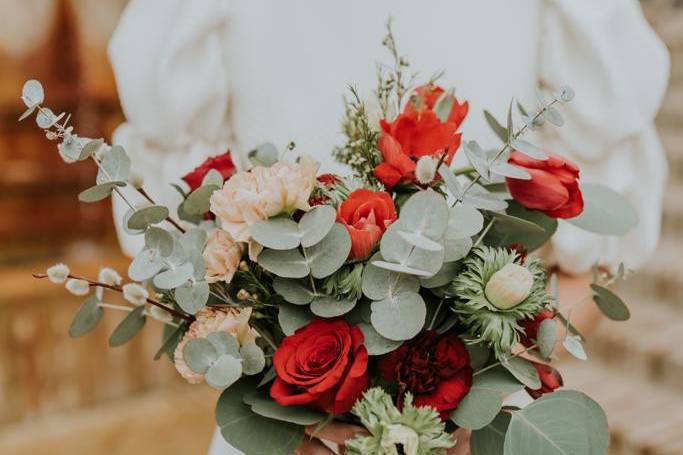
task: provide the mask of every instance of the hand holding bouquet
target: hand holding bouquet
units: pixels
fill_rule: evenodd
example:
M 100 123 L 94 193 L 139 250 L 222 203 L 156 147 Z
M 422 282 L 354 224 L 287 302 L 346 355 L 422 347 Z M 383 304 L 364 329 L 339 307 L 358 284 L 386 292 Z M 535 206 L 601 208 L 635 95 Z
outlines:
M 499 149 L 486 150 L 473 140 L 463 141 L 459 128 L 469 111 L 468 105 L 432 79 L 416 87 L 403 76 L 409 63 L 396 52 L 391 32 L 384 43 L 396 58 L 394 68 L 380 70 L 376 94 L 380 120 L 376 121 L 353 89 L 343 125 L 348 141 L 333 154 L 353 170 L 354 176 L 318 175 L 318 164 L 305 154 L 295 159 L 266 144 L 249 153 L 253 168 L 237 172 L 228 153 L 207 160 L 174 187 L 184 198 L 176 213 L 153 201 L 122 147 L 77 136 L 66 119 L 43 106 L 43 88 L 37 81 L 26 82 L 22 98 L 50 140 L 59 141 L 58 151 L 67 164 L 91 159 L 99 168 L 96 185 L 78 195 L 87 204 L 113 195 L 123 198 L 130 208 L 123 222 L 128 232 L 144 236 L 145 246 L 129 265 L 127 285 L 115 271 L 104 268 L 96 281 L 78 276 L 61 263 L 41 275 L 86 298 L 74 319 L 69 334 L 80 337 L 95 328 L 105 308 L 118 309 L 102 302 L 106 292 L 121 292 L 131 306 L 109 340 L 114 347 L 133 339 L 150 318 L 165 325 L 158 358 L 166 354 L 186 380 L 224 390 L 217 404 L 216 419 L 226 440 L 247 454 L 291 454 L 303 440 L 305 426 L 320 431 L 333 420 L 360 425 L 368 431 L 345 442 L 349 454 L 438 454 L 455 445 L 451 434 L 458 428 L 470 429 L 472 454 L 607 454 L 607 418 L 596 403 L 580 392 L 561 390 L 562 378 L 550 364 L 558 342 L 576 357 L 586 359 L 581 336 L 558 307 L 551 274 L 532 252 L 547 242 L 562 221 L 605 235 L 623 235 L 637 222 L 634 212 L 619 195 L 601 186 L 579 183 L 580 170 L 571 162 L 522 139 L 527 130 L 563 123 L 559 107 L 573 98 L 572 89 L 560 88 L 549 98 L 542 94 L 535 109 L 511 103 L 504 126 L 486 111 L 487 121 L 503 142 Z M 613 274 L 598 270 L 589 294 L 608 317 L 621 321 L 629 316 L 624 303 L 606 287 L 624 276 L 623 268 Z M 522 409 L 504 405 L 505 396 L 524 389 L 537 401 Z M 451 162 L 462 147 L 470 166 L 452 170 Z M 134 200 L 121 190 L 128 185 L 138 191 Z M 558 338 L 558 325 L 565 327 L 566 335 Z

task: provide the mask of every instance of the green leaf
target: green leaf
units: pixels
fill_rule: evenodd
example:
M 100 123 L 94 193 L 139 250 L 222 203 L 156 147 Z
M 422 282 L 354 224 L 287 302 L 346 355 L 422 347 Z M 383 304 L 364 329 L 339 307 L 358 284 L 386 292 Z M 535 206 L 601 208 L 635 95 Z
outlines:
M 126 182 L 115 181 L 117 182 L 109 182 L 93 186 L 79 193 L 78 198 L 81 202 L 90 203 L 99 201 L 109 197 L 111 193 L 115 187 L 122 187 L 126 186 Z
M 280 421 L 287 422 L 303 426 L 308 426 L 313 425 L 325 419 L 326 414 L 303 406 L 282 406 L 277 403 L 268 397 L 265 397 L 260 394 L 250 394 L 248 403 L 251 407 L 252 411 L 261 416 Z
M 179 266 L 163 271 L 154 277 L 153 282 L 155 286 L 161 289 L 174 289 L 185 284 L 189 280 L 193 277 L 194 269 L 192 263 L 187 262 Z
M 404 342 L 400 341 L 390 340 L 382 336 L 376 331 L 372 325 L 366 322 L 361 322 L 358 326 L 364 334 L 364 343 L 369 355 L 374 356 L 384 355 L 398 348 Z
M 242 367 L 244 375 L 254 375 L 262 372 L 265 366 L 266 362 L 263 350 L 259 346 L 254 343 L 249 343 L 241 347 L 239 353 L 242 359 Z
M 287 302 L 298 305 L 306 305 L 313 301 L 315 294 L 305 283 L 299 280 L 287 279 L 279 277 L 275 277 L 273 281 L 273 288 L 277 294 L 281 295 Z
M 156 251 L 148 249 L 144 249 L 138 253 L 130 264 L 128 270 L 128 274 L 131 279 L 135 281 L 144 281 L 150 279 L 163 269 L 164 265 L 162 258 L 158 255 Z
M 279 161 L 278 155 L 279 155 L 277 148 L 273 144 L 269 143 L 265 143 L 260 145 L 256 149 L 249 151 L 248 156 L 249 160 L 256 166 L 260 166 L 269 167 Z
M 161 228 L 155 227 L 149 227 L 145 232 L 145 244 L 146 248 L 157 251 L 163 258 L 171 255 L 173 250 L 173 238 L 169 232 Z
M 491 350 L 482 342 L 474 344 L 467 344 L 466 347 L 468 351 L 470 358 L 470 364 L 472 368 L 476 371 L 484 367 L 488 362 L 491 356 Z
M 536 340 L 541 356 L 546 359 L 550 357 L 554 349 L 557 339 L 557 322 L 553 319 L 547 319 L 542 321 L 539 327 L 538 334 L 538 339 Z
M 511 417 L 511 413 L 501 411 L 489 425 L 481 429 L 472 432 L 470 440 L 471 455 L 503 455 L 504 451 L 504 443 L 506 434 Z
M 88 333 L 94 329 L 102 318 L 104 311 L 99 305 L 99 302 L 96 296 L 91 296 L 81 305 L 76 313 L 69 329 L 69 335 L 74 338 L 82 336 Z
M 202 216 L 209 211 L 210 205 L 210 198 L 214 191 L 221 189 L 216 185 L 206 185 L 198 188 L 188 195 L 182 206 L 184 212 L 191 216 Z
M 462 239 L 474 236 L 480 232 L 483 228 L 484 218 L 480 211 L 471 205 L 463 204 L 459 204 L 449 209 L 449 218 L 448 229 L 446 233 L 446 238 L 451 239 Z
M 424 190 L 415 193 L 406 201 L 401 209 L 400 218 L 400 230 L 416 234 L 420 234 L 433 240 L 438 240 L 442 238 L 448 225 L 449 217 L 449 212 L 448 205 L 444 197 L 432 190 Z
M 101 184 L 114 181 L 127 181 L 130 175 L 131 165 L 131 161 L 122 146 L 114 145 L 104 155 L 100 163 L 100 168 L 96 177 L 96 183 Z M 81 150 L 81 157 L 84 152 Z
M 593 299 L 598 307 L 605 316 L 614 321 L 625 321 L 630 319 L 630 312 L 628 308 L 621 298 L 607 288 L 596 284 L 591 284 L 591 288 L 593 292 Z
M 278 321 L 285 335 L 292 335 L 298 329 L 306 325 L 313 320 L 314 315 L 310 312 L 308 307 L 288 304 L 279 304 Z
M 137 210 L 129 217 L 127 224 L 128 228 L 133 229 L 146 229 L 148 226 L 162 222 L 168 217 L 169 213 L 168 209 L 166 207 L 158 205 L 151 205 Z
M 508 143 L 512 140 L 513 136 L 514 127 L 513 126 L 513 116 L 512 118 L 513 104 L 514 100 L 511 100 L 509 106 L 507 114 L 507 133 L 508 133 L 506 142 L 508 142 Z
M 257 242 L 266 247 L 277 250 L 290 250 L 298 247 L 300 243 L 300 236 L 297 224 L 289 218 L 284 217 L 275 217 L 260 221 L 254 224 L 249 228 L 251 235 Z
M 334 226 L 336 217 L 336 212 L 333 207 L 326 205 L 321 205 L 314 208 L 302 216 L 298 225 L 299 235 L 301 239 L 301 245 L 306 248 L 310 247 L 322 241 Z
M 311 272 L 307 261 L 298 249 L 284 250 L 285 251 L 266 249 L 258 255 L 258 264 L 266 270 L 278 276 L 285 278 L 301 278 L 305 277 Z
M 218 357 L 217 351 L 213 344 L 208 339 L 202 338 L 196 338 L 187 342 L 183 348 L 183 359 L 191 370 L 198 374 L 204 374 Z
M 484 188 L 478 185 L 474 185 L 464 197 L 463 202 L 467 203 L 479 209 L 495 211 L 500 211 L 504 210 L 508 207 L 508 203 L 498 195 L 491 193 Z
M 182 323 L 176 327 L 168 324 L 164 324 L 162 336 L 162 344 L 154 357 L 155 361 L 159 360 L 163 354 L 166 354 L 170 361 L 174 361 L 174 353 L 185 332 L 186 328 Z
M 255 381 L 242 380 L 226 391 L 222 393 L 216 408 L 216 421 L 225 440 L 231 445 L 242 452 L 251 455 L 292 455 L 304 437 L 304 427 L 300 425 L 267 418 L 254 413 L 249 406 L 243 403 L 243 396 L 255 389 Z
M 86 159 L 90 157 L 94 154 L 101 148 L 104 143 L 104 139 L 95 139 L 87 143 L 82 149 L 80 154 L 78 158 L 80 162 L 81 161 Z
M 209 297 L 210 291 L 209 285 L 205 280 L 192 283 L 188 283 L 176 288 L 174 292 L 176 301 L 181 309 L 186 312 L 193 315 L 205 307 Z
M 463 189 L 457 179 L 453 172 L 449 167 L 442 163 L 438 170 L 439 175 L 442 177 L 445 184 L 448 189 L 455 198 L 459 198 L 463 193 Z
M 540 160 L 548 160 L 548 155 L 538 147 L 527 141 L 523 140 L 514 140 L 511 144 L 512 148 L 529 157 L 533 159 Z
M 44 90 L 42 84 L 37 80 L 32 79 L 25 82 L 22 88 L 22 100 L 27 107 L 31 107 L 39 105 L 44 102 Z
M 221 187 L 223 186 L 224 180 L 222 174 L 218 170 L 214 169 L 210 169 L 204 177 L 201 182 L 201 186 L 211 185 Z
M 545 113 L 545 118 L 552 124 L 558 127 L 564 126 L 564 119 L 561 113 L 556 108 L 552 107 L 548 107 Z
M 305 249 L 310 267 L 310 271 L 313 277 L 318 279 L 327 277 L 338 270 L 346 261 L 351 250 L 351 238 L 346 228 L 339 223 L 335 223 L 330 231 L 322 241 L 311 247 Z
M 534 390 L 540 389 L 542 385 L 537 371 L 533 365 L 527 360 L 520 357 L 514 357 L 507 359 L 502 359 L 501 362 L 502 366 L 506 369 L 519 381 L 531 389 Z
M 487 181 L 490 180 L 489 164 L 486 153 L 476 141 L 469 141 L 464 143 L 464 149 L 469 162 L 483 180 Z
M 231 355 L 234 357 L 239 357 L 239 344 L 236 338 L 230 333 L 222 331 L 215 331 L 206 336 L 206 338 L 213 346 L 216 352 L 216 356 L 219 357 L 223 355 Z
M 109 347 L 116 347 L 124 344 L 130 340 L 141 331 L 145 324 L 146 320 L 144 313 L 145 306 L 141 305 L 132 310 L 121 322 L 114 330 L 109 339 Z
M 581 184 L 581 190 L 584 200 L 584 211 L 577 217 L 566 220 L 576 226 L 588 231 L 603 235 L 614 236 L 623 236 L 639 223 L 637 213 L 631 205 L 622 195 L 611 189 L 598 184 Z
M 504 161 L 497 160 L 497 161 L 492 162 L 489 168 L 491 173 L 498 175 L 515 179 L 524 180 L 531 180 L 531 176 L 529 172 L 524 169 L 524 168 L 510 164 Z
M 215 362 L 213 362 L 206 372 L 205 377 L 207 384 L 216 389 L 223 390 L 229 387 L 241 378 L 242 374 L 242 365 L 240 360 L 228 354 L 220 356 Z
M 383 260 L 372 261 L 374 265 L 391 271 L 419 276 L 428 277 L 433 275 L 438 272 L 444 262 L 445 250 L 437 251 L 432 251 L 416 248 L 404 240 L 399 232 L 403 228 L 401 220 L 391 224 L 384 234 L 380 243 L 380 249 Z
M 599 405 L 582 393 L 574 391 L 557 391 L 551 394 L 547 394 L 525 408 L 512 414 L 504 444 L 504 455 L 577 455 L 608 454 L 609 436 L 606 417 Z
M 439 119 L 441 123 L 447 122 L 451 112 L 455 99 L 452 88 L 441 94 L 441 95 L 437 100 L 434 106 L 434 111 L 436 115 Z
M 509 205 L 507 211 L 507 215 L 530 222 L 541 228 L 541 231 L 515 222 L 515 225 L 509 224 L 505 224 L 506 230 L 505 234 L 499 231 L 489 232 L 489 240 L 493 234 L 506 239 L 505 243 L 501 243 L 500 246 L 508 246 L 513 243 L 520 243 L 530 252 L 536 250 L 542 246 L 553 236 L 557 229 L 558 223 L 557 219 L 551 218 L 539 211 L 531 210 L 525 208 L 515 201 L 509 201 Z
M 422 287 L 429 289 L 431 289 L 447 285 L 449 283 L 455 278 L 460 270 L 460 264 L 453 262 L 448 263 L 444 263 L 441 269 L 436 274 L 431 277 L 421 279 L 420 282 Z
M 373 261 L 382 260 L 381 253 L 375 253 L 371 258 L 363 270 L 362 281 L 362 290 L 364 295 L 373 300 L 380 300 L 402 292 L 417 292 L 420 286 L 419 280 L 415 277 L 390 271 L 376 266 L 372 264 Z
M 563 345 L 566 350 L 573 356 L 578 359 L 584 361 L 588 358 L 579 336 L 567 336 L 563 341 Z
M 376 331 L 382 336 L 390 340 L 397 341 L 409 340 L 416 336 L 424 327 L 426 315 L 426 306 L 424 301 L 418 293 L 409 292 L 405 292 L 378 301 L 372 302 L 371 307 L 372 311 L 371 316 L 371 322 Z
M 452 239 L 447 236 L 444 241 L 445 245 L 445 249 L 444 262 L 455 262 L 467 256 L 473 245 L 473 240 L 469 237 L 458 239 Z
M 508 130 L 500 124 L 496 118 L 488 111 L 484 109 L 484 115 L 487 123 L 499 139 L 503 142 L 507 142 L 508 138 Z
M 354 308 L 356 301 L 348 299 L 339 299 L 339 300 L 332 296 L 317 296 L 311 303 L 310 310 L 317 316 L 325 318 L 334 318 L 346 314 Z

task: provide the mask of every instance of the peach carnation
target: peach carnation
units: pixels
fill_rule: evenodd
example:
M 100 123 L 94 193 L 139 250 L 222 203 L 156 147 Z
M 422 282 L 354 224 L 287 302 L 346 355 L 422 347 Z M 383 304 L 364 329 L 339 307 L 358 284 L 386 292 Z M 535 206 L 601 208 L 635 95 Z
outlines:
M 227 232 L 220 229 L 215 229 L 209 233 L 203 253 L 206 266 L 206 273 L 205 278 L 210 283 L 221 281 L 229 283 L 232 279 L 239 266 L 244 249 L 244 245 L 234 241 Z

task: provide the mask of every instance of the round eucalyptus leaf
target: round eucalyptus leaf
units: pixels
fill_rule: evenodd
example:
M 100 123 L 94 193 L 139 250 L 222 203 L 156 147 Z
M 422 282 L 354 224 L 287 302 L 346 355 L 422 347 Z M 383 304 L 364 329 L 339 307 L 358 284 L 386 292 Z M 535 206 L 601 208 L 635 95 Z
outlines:
M 506 214 L 498 213 L 492 213 L 496 220 L 487 235 L 487 244 L 504 247 L 517 243 L 522 245 L 529 251 L 533 251 L 541 247 L 550 239 L 557 229 L 558 224 L 557 220 L 549 217 L 539 211 L 531 210 L 525 208 L 515 201 L 510 201 Z
M 505 210 L 508 206 L 508 204 L 501 196 L 491 193 L 479 185 L 474 185 L 464 197 L 463 202 L 479 209 L 495 211 L 500 211 Z
M 488 362 L 491 356 L 491 350 L 482 342 L 472 344 L 467 344 L 466 347 L 470 357 L 470 364 L 472 368 L 476 371 L 484 367 Z
M 180 240 L 177 234 L 173 233 L 173 247 L 172 251 L 170 255 L 164 258 L 165 262 L 171 267 L 178 267 L 188 262 L 190 258 L 190 256 Z
M 236 338 L 230 333 L 222 331 L 216 331 L 218 332 L 213 332 L 206 336 L 206 338 L 213 346 L 216 351 L 217 358 L 223 355 L 231 355 L 235 357 L 239 357 L 239 344 Z
M 460 260 L 467 256 L 473 245 L 472 237 L 466 237 L 461 239 L 452 239 L 446 238 L 444 242 L 445 246 L 444 263 L 455 262 Z
M 216 185 L 206 185 L 198 188 L 188 195 L 183 204 L 183 209 L 188 215 L 199 216 L 203 215 L 209 211 L 210 205 L 210 198 L 214 191 L 221 189 Z
M 498 160 L 491 163 L 490 167 L 490 171 L 495 174 L 505 177 L 522 180 L 531 180 L 531 176 L 529 172 L 523 168 L 508 163 L 503 161 Z
M 266 249 L 258 255 L 258 264 L 266 270 L 278 276 L 285 278 L 301 278 L 305 277 L 311 272 L 307 261 L 299 250 L 295 249 L 282 251 L 278 250 Z
M 162 222 L 169 216 L 169 212 L 166 207 L 158 205 L 153 205 L 144 207 L 137 210 L 132 214 L 128 220 L 127 225 L 130 229 L 146 229 L 148 226 Z
M 548 107 L 545 113 L 545 118 L 552 124 L 558 127 L 564 126 L 564 119 L 560 111 L 553 107 Z
M 420 276 L 430 276 L 435 274 L 440 269 L 445 257 L 445 253 L 444 249 L 433 251 L 417 248 L 404 240 L 400 233 L 402 228 L 401 219 L 388 228 L 383 237 L 380 243 L 380 251 L 385 261 L 374 261 L 376 266 L 397 272 Z
M 179 266 L 163 271 L 154 277 L 153 282 L 156 287 L 162 289 L 174 289 L 184 284 L 193 277 L 194 271 L 193 263 L 187 262 Z
M 370 260 L 364 268 L 362 278 L 362 290 L 364 295 L 373 300 L 380 300 L 390 296 L 404 292 L 417 292 L 420 286 L 418 279 L 413 276 L 394 272 L 375 266 L 372 261 L 382 260 L 380 253 L 376 253 Z
M 502 455 L 504 452 L 504 445 L 505 437 L 512 414 L 505 412 L 500 412 L 489 425 L 479 430 L 473 431 L 470 438 L 471 455 L 490 455 L 495 454 Z
M 42 108 L 38 113 L 36 117 L 36 122 L 39 128 L 44 129 L 48 129 L 52 127 L 61 117 L 56 116 L 51 109 L 47 108 Z
M 155 227 L 149 227 L 145 232 L 145 245 L 147 249 L 154 250 L 162 257 L 170 256 L 173 250 L 173 238 L 169 232 L 161 228 Z
M 217 360 L 218 356 L 217 352 L 213 344 L 208 340 L 204 338 L 196 338 L 187 342 L 183 348 L 183 359 L 192 371 L 198 374 L 204 374 L 206 372 L 213 362 Z
M 441 176 L 446 186 L 451 193 L 454 197 L 458 198 L 462 195 L 463 189 L 453 172 L 449 167 L 442 163 L 438 170 L 439 175 Z
M 289 218 L 284 217 L 275 217 L 260 221 L 250 226 L 249 230 L 252 238 L 265 247 L 277 250 L 290 250 L 298 247 L 300 243 L 300 237 L 297 224 Z
M 303 426 L 310 426 L 322 421 L 327 416 L 325 413 L 308 408 L 304 406 L 284 406 L 280 405 L 273 400 L 265 397 L 260 394 L 255 394 L 249 397 L 249 404 L 253 412 L 261 416 L 278 421 L 289 422 Z
M 317 296 L 311 303 L 310 308 L 313 313 L 317 316 L 325 318 L 334 318 L 346 314 L 354 308 L 356 301 L 348 299 L 337 299 L 332 296 Z
M 128 276 L 135 281 L 144 281 L 150 279 L 162 270 L 164 266 L 162 258 L 158 255 L 156 251 L 148 249 L 144 249 L 137 254 L 130 264 L 128 270 Z
M 266 361 L 263 350 L 259 346 L 254 343 L 249 343 L 244 345 L 240 348 L 239 353 L 242 359 L 242 367 L 244 375 L 253 375 L 261 373 L 265 367 Z
M 206 174 L 202 180 L 201 186 L 212 185 L 219 187 L 223 187 L 224 180 L 222 174 L 218 170 L 214 169 L 210 169 Z
M 44 90 L 42 85 L 39 81 L 35 80 L 29 80 L 24 83 L 22 90 L 22 100 L 27 107 L 32 107 L 44 103 Z
M 335 223 L 330 231 L 322 241 L 309 248 L 306 248 L 306 253 L 309 260 L 311 273 L 315 279 L 325 278 L 338 270 L 345 262 L 351 250 L 351 238 L 346 228 L 339 223 Z
M 97 153 L 100 148 L 104 145 L 104 139 L 95 139 L 86 143 L 83 147 L 78 158 L 80 162 L 81 161 L 91 157 L 92 156 Z M 120 180 L 119 178 L 114 180 Z
M 179 240 L 181 244 L 185 251 L 198 251 L 199 253 L 203 252 L 207 239 L 207 231 L 201 228 L 194 227 L 188 230 L 180 236 Z
M 99 201 L 109 197 L 111 193 L 115 187 L 122 187 L 126 186 L 126 182 L 109 182 L 107 183 L 99 184 L 89 188 L 83 191 L 78 195 L 78 199 L 82 202 L 90 203 Z
M 538 332 L 538 337 L 536 341 L 541 355 L 544 358 L 549 358 L 553 351 L 557 340 L 557 322 L 553 319 L 546 319 L 541 322 Z
M 64 139 L 58 146 L 58 151 L 61 158 L 67 163 L 73 163 L 79 160 L 82 150 L 83 145 L 77 136 L 69 133 L 65 133 Z
M 279 277 L 275 277 L 273 281 L 273 288 L 277 294 L 282 296 L 287 302 L 298 305 L 305 305 L 310 303 L 316 295 L 309 288 L 307 284 L 299 280 L 287 279 Z
M 378 333 L 370 323 L 362 322 L 358 325 L 364 335 L 364 343 L 369 355 L 374 356 L 384 355 L 397 349 L 402 343 L 402 341 L 389 340 Z
M 403 230 L 417 234 L 421 234 L 434 240 L 438 240 L 442 238 L 448 224 L 448 205 L 444 197 L 432 190 L 423 190 L 412 195 L 404 204 L 401 210 L 400 217 L 400 223 Z
M 542 150 L 528 141 L 520 140 L 512 141 L 512 147 L 516 150 L 531 158 L 538 160 L 548 160 L 548 155 Z
M 605 316 L 614 321 L 625 321 L 630 319 L 630 312 L 628 308 L 621 298 L 607 288 L 596 284 L 591 284 L 591 288 L 593 292 L 593 299 L 600 310 Z
M 450 263 L 444 263 L 441 269 L 434 275 L 430 277 L 420 279 L 421 286 L 428 289 L 431 289 L 447 285 L 456 277 L 460 269 L 460 265 L 451 261 Z
M 313 246 L 322 240 L 331 230 L 335 222 L 336 216 L 336 212 L 332 206 L 325 205 L 315 207 L 304 215 L 299 221 L 298 228 L 301 240 L 301 245 L 306 248 Z
M 128 227 L 128 221 L 132 215 L 132 214 L 136 212 L 134 208 L 129 208 L 124 214 L 122 218 L 122 226 L 125 232 L 130 235 L 135 236 L 139 235 L 143 235 L 146 231 L 145 229 L 132 229 Z
M 484 181 L 490 180 L 490 175 L 487 156 L 486 153 L 476 141 L 468 141 L 463 144 L 464 150 L 469 162 L 474 168 Z
M 406 242 L 417 248 L 429 251 L 440 251 L 444 248 L 441 242 L 434 241 L 420 232 L 416 233 L 404 231 L 399 230 L 398 233 Z
M 507 359 L 502 359 L 501 363 L 505 369 L 506 369 L 519 381 L 526 386 L 533 390 L 537 390 L 541 388 L 542 385 L 537 371 L 531 362 L 520 357 L 514 357 Z
M 390 225 L 385 232 L 380 242 L 380 251 L 384 261 L 396 263 L 404 263 L 415 248 L 398 233 L 402 229 L 400 218 L 399 220 Z
M 504 444 L 504 455 L 532 455 L 607 454 L 609 444 L 609 435 L 606 416 L 598 404 L 581 392 L 571 391 L 557 391 L 542 397 L 521 410 L 512 413 Z
M 405 292 L 382 300 L 373 302 L 371 306 L 372 311 L 371 316 L 371 322 L 376 331 L 382 336 L 390 340 L 399 341 L 408 340 L 414 337 L 421 331 L 424 326 L 426 315 L 426 306 L 424 301 L 420 295 L 416 293 Z
M 385 261 L 375 261 L 371 263 L 376 267 L 384 269 L 392 272 L 412 275 L 420 277 L 429 277 L 433 275 L 430 271 L 427 271 L 413 268 L 408 266 Z
M 242 365 L 240 360 L 230 355 L 222 355 L 208 368 L 205 375 L 205 379 L 208 384 L 215 389 L 222 390 L 227 388 L 241 378 L 242 374 Z
M 200 281 L 193 283 L 186 283 L 175 289 L 174 293 L 176 301 L 181 309 L 187 313 L 194 315 L 200 310 L 203 309 L 208 301 L 210 290 L 209 284 L 205 281 Z
M 146 321 L 146 317 L 144 314 L 145 305 L 141 305 L 132 310 L 121 322 L 114 330 L 109 339 L 109 347 L 116 347 L 124 344 L 130 340 L 141 331 L 144 326 Z
M 265 143 L 260 145 L 255 149 L 250 151 L 248 155 L 249 160 L 256 166 L 260 166 L 269 167 L 278 162 L 279 158 L 279 154 L 277 148 L 273 144 L 269 143 Z
M 131 165 L 131 161 L 122 146 L 115 145 L 110 148 L 104 155 L 101 160 L 98 173 L 96 179 L 96 183 L 100 184 L 113 181 L 127 181 L 130 175 Z
M 74 338 L 82 336 L 93 330 L 101 319 L 104 313 L 103 309 L 99 306 L 99 302 L 96 296 L 91 296 L 81 305 L 76 313 L 69 329 L 69 335 Z
M 476 235 L 483 230 L 484 218 L 480 211 L 468 204 L 458 204 L 449 209 L 449 218 L 448 229 L 446 235 L 446 239 L 462 239 Z
M 306 306 L 298 306 L 286 303 L 279 305 L 278 321 L 285 335 L 292 335 L 298 329 L 306 325 L 313 320 L 314 316 Z

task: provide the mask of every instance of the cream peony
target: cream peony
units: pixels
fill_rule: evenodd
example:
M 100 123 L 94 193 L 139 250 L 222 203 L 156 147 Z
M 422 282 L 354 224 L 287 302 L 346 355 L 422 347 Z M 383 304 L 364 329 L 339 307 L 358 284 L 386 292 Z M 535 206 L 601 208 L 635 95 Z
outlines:
M 209 233 L 203 253 L 206 266 L 206 273 L 205 278 L 210 283 L 221 281 L 230 282 L 239 266 L 244 249 L 243 244 L 238 243 L 233 240 L 228 233 L 220 229 L 215 229 Z
M 226 182 L 221 190 L 216 191 L 211 195 L 210 209 L 222 223 L 222 228 L 230 234 L 233 239 L 240 242 L 249 242 L 250 238 L 249 226 L 257 222 L 282 213 L 290 213 L 297 209 L 306 211 L 310 209 L 308 199 L 315 185 L 317 172 L 319 164 L 314 160 L 304 155 L 296 165 L 279 162 L 270 167 L 255 167 L 249 171 L 237 173 Z
M 237 340 L 240 347 L 255 342 L 258 334 L 248 323 L 251 313 L 251 308 L 226 308 L 206 307 L 195 315 L 196 319 L 190 326 L 174 352 L 174 361 L 177 371 L 191 384 L 203 383 L 204 375 L 196 373 L 189 368 L 183 357 L 183 347 L 191 340 L 197 338 L 203 338 L 214 332 L 221 331 L 232 334 Z

